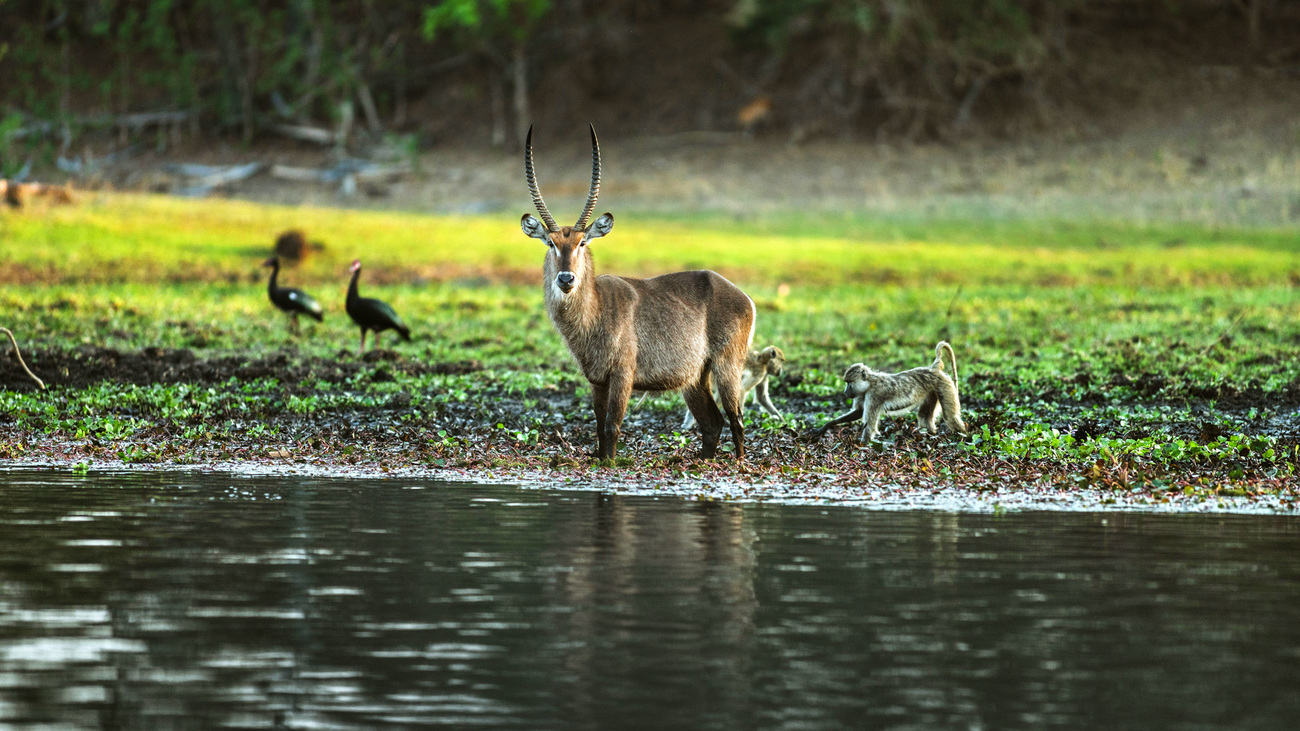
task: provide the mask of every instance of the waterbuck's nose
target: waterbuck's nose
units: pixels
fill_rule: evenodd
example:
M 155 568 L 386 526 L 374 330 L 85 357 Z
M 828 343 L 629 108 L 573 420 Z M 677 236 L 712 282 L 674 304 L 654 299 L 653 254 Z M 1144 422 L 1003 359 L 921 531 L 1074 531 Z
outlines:
M 566 293 L 573 288 L 576 278 L 572 272 L 565 271 L 557 274 L 556 281 L 559 287 Z

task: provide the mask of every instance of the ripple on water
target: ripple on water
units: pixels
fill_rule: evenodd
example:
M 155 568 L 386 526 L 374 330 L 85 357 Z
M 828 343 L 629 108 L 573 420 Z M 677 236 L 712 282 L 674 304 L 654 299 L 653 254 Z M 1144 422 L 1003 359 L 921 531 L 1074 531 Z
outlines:
M 1294 518 L 1031 511 L 992 514 L 997 495 L 973 507 L 915 496 L 883 503 L 891 512 L 817 503 L 817 494 L 792 496 L 789 504 L 730 503 L 632 495 L 413 480 L 335 480 L 313 477 L 241 478 L 235 491 L 228 476 L 26 474 L 0 474 L 0 727 L 272 727 L 342 729 L 421 726 L 610 729 L 638 726 L 711 729 L 899 727 L 1156 727 L 1175 719 L 1187 730 L 1231 727 L 1247 708 L 1253 726 L 1286 728 L 1300 713 L 1300 628 L 1294 620 L 1300 594 L 1300 524 Z

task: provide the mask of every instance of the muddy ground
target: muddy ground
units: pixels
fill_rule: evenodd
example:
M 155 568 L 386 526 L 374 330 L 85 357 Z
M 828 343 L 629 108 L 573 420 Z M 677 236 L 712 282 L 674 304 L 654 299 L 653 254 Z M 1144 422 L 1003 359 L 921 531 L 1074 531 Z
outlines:
M 343 352 L 334 358 L 305 357 L 291 349 L 256 358 L 229 354 L 201 359 L 191 351 L 148 348 L 132 352 L 85 346 L 68 350 L 36 350 L 28 358 L 49 380 L 48 399 L 102 382 L 143 385 L 186 383 L 222 389 L 261 379 L 276 379 L 263 414 L 226 413 L 176 422 L 109 407 L 121 417 L 141 418 L 144 425 L 128 438 L 115 440 L 22 428 L 11 414 L 0 414 L 0 433 L 13 463 L 212 467 L 263 470 L 313 470 L 346 474 L 395 472 L 459 477 L 693 492 L 723 497 L 780 499 L 813 493 L 821 499 L 858 499 L 875 491 L 904 489 L 934 495 L 953 489 L 1005 501 L 1044 492 L 1054 501 L 1069 493 L 1091 505 L 1161 505 L 1173 500 L 1192 510 L 1230 498 L 1287 511 L 1300 506 L 1296 481 L 1252 455 L 1168 464 L 1123 459 L 1092 462 L 1015 459 L 983 453 L 943 430 L 938 437 L 919 435 L 911 419 L 884 420 L 882 442 L 862 446 L 852 425 L 810 444 L 800 430 L 841 409 L 838 402 L 800 392 L 797 373 L 774 385 L 773 398 L 797 429 L 747 411 L 747 463 L 740 467 L 727 455 L 716 461 L 697 460 L 698 434 L 681 432 L 681 400 L 668 396 L 630 405 L 618 459 L 613 465 L 594 462 L 594 420 L 576 377 L 541 388 L 511 391 L 485 374 L 474 391 L 413 416 L 417 390 L 405 388 L 376 406 L 361 398 L 369 386 L 425 374 L 479 374 L 478 362 L 422 363 L 389 351 L 371 351 L 363 361 Z M 1182 438 L 1210 441 L 1222 435 L 1222 415 L 1266 414 L 1253 431 L 1276 437 L 1278 449 L 1295 450 L 1300 443 L 1299 381 L 1280 394 L 1233 386 L 1177 403 L 1186 415 L 1165 427 Z M 1058 429 L 1079 439 L 1142 437 L 1149 427 L 1068 417 L 1088 404 L 1057 391 L 1027 394 L 1015 384 L 982 384 L 980 395 L 963 398 L 972 430 L 1019 427 L 1002 405 L 1026 400 L 1056 403 Z M 347 397 L 342 404 L 310 413 L 292 413 L 276 399 L 310 395 L 319 389 L 335 390 Z M 36 388 L 11 358 L 0 359 L 0 387 L 29 394 Z M 1155 394 L 1163 376 L 1152 374 L 1138 379 Z

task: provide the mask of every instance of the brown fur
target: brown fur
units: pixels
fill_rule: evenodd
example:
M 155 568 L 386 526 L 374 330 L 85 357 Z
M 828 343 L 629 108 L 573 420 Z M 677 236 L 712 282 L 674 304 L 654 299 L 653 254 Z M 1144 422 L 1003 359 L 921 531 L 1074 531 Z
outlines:
M 744 458 L 744 436 L 740 413 L 741 377 L 752 336 L 755 310 L 751 299 L 729 281 L 712 271 L 686 271 L 645 279 L 596 274 L 588 243 L 612 230 L 613 218 L 609 212 L 585 226 L 599 188 L 599 153 L 593 129 L 593 183 L 586 210 L 577 225 L 551 228 L 529 214 L 520 221 L 525 233 L 548 244 L 544 265 L 544 296 L 550 318 L 592 387 L 600 459 L 613 459 L 631 391 L 682 390 L 688 406 L 700 424 L 703 441 L 701 457 L 714 457 L 725 421 L 710 392 L 715 383 L 731 429 L 737 460 Z M 526 171 L 541 218 L 552 221 L 532 177 L 530 132 L 526 150 Z
M 743 414 L 745 403 L 752 392 L 755 398 L 761 409 L 785 423 L 784 417 L 771 401 L 768 389 L 771 377 L 782 374 L 785 357 L 782 350 L 775 346 L 769 346 L 759 351 L 749 350 L 742 374 L 742 384 L 741 409 Z M 696 422 L 693 414 L 688 410 L 681 425 L 683 430 L 692 428 Z M 715 387 L 714 396 L 716 401 L 717 392 Z

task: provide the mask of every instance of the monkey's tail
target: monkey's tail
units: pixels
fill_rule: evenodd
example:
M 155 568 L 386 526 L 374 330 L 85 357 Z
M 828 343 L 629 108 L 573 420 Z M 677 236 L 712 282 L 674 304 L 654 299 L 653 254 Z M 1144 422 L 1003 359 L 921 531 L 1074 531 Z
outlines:
M 8 337 L 13 345 L 15 354 L 24 371 L 35 381 L 43 391 L 46 387 L 44 382 L 31 371 L 26 364 L 22 356 L 14 334 L 7 327 L 0 327 L 0 331 L 3 331 Z
M 936 345 L 935 352 L 936 360 L 942 360 L 941 350 L 946 349 L 950 357 L 952 368 L 952 379 L 955 387 L 958 387 L 958 377 L 955 353 L 950 344 L 946 341 L 941 341 Z

